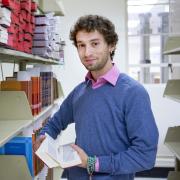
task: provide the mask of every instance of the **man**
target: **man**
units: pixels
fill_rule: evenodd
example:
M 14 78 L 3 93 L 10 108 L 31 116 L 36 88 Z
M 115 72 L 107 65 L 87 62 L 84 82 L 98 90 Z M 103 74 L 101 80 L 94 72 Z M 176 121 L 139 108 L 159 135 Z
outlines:
M 71 145 L 78 153 L 82 161 L 79 166 L 73 167 L 67 169 L 68 179 L 73 180 L 85 180 L 91 178 L 94 180 L 133 180 L 136 172 L 153 168 L 156 156 L 158 139 L 158 132 L 151 108 L 149 96 L 144 88 L 137 82 L 125 74 L 121 73 L 113 62 L 113 58 L 118 38 L 113 24 L 107 18 L 96 15 L 87 15 L 80 17 L 70 32 L 70 37 L 77 49 L 80 59 L 82 63 L 88 71 L 84 82 L 78 85 L 69 95 L 62 104 L 60 108 L 43 129 L 40 137 L 36 144 L 38 147 L 44 138 L 43 134 L 46 132 L 55 139 L 60 132 L 66 128 L 68 124 L 75 123 L 76 137 L 76 145 Z

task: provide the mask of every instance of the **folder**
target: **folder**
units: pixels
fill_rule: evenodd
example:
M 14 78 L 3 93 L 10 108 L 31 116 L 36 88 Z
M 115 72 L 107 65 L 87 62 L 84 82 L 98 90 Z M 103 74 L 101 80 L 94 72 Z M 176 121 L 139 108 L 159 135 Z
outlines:
M 10 7 L 11 9 L 13 2 L 13 0 L 1 0 L 2 5 L 7 6 L 5 7 Z
M 8 8 L 4 7 L 0 7 L 0 18 L 4 18 L 8 21 L 11 22 L 11 12 Z
M 30 42 L 31 47 L 32 45 L 32 35 L 28 33 L 25 33 L 24 35 L 24 39 Z
M 32 1 L 31 4 L 31 11 L 33 12 L 37 11 L 37 3 Z
M 20 8 L 29 12 L 31 12 L 31 1 L 21 1 L 20 7 L 22 7 Z
M 35 24 L 38 25 L 50 25 L 49 22 L 48 17 L 47 17 L 43 15 L 38 15 L 40 16 L 35 16 Z
M 11 7 L 12 7 L 14 13 L 16 10 L 16 14 L 20 12 L 20 1 L 18 0 L 14 0 Z
M 9 22 L 6 18 L 2 17 L 1 19 L 0 17 L 0 25 L 4 25 L 5 27 L 9 27 L 10 25 L 10 20 Z
M 0 36 L 0 43 L 4 44 L 8 44 L 8 39 L 4 38 Z
M 31 15 L 31 20 L 29 21 L 33 24 L 35 24 L 35 16 L 33 15 Z
M 8 39 L 8 35 L 7 30 L 2 30 L 4 31 L 0 30 L 0 40 L 2 38 L 7 40 Z
M 32 50 L 33 54 L 45 57 L 48 57 L 46 58 L 50 57 L 50 54 L 49 53 L 51 49 L 50 47 L 33 47 Z
M 48 26 L 36 26 L 35 29 L 34 33 L 41 33 L 48 34 L 49 30 L 48 32 Z
M 19 19 L 18 15 L 17 17 L 14 13 L 11 13 L 11 20 L 14 24 L 19 25 L 20 25 Z
M 48 35 L 44 33 L 38 33 L 40 34 L 34 33 L 34 35 L 33 39 L 36 40 L 48 40 Z
M 33 47 L 45 47 L 49 45 L 49 43 L 50 42 L 41 40 L 39 41 L 33 41 Z

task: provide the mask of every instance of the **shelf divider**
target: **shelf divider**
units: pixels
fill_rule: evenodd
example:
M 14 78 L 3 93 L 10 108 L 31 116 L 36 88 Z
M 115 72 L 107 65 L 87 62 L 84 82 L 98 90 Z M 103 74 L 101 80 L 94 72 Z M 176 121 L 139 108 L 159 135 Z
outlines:
M 4 145 L 5 143 L 20 132 L 22 131 L 22 129 L 28 126 L 32 123 L 34 118 L 33 118 L 29 104 L 25 92 L 21 91 L 0 91 L 0 146 Z
M 163 96 L 166 97 L 167 97 L 178 102 L 180 102 L 180 79 L 171 79 L 173 80 L 168 80 Z
M 174 127 L 169 127 L 166 135 L 164 143 L 171 151 L 177 158 L 179 161 L 180 159 L 180 126 L 176 126 Z
M 168 175 L 168 176 L 167 180 L 180 180 L 180 172 L 170 171 Z
M 171 36 L 173 37 L 168 37 L 167 41 L 166 41 L 164 53 L 166 55 L 176 54 L 180 54 L 180 36 Z
M 0 179 L 3 180 L 32 180 L 32 178 L 29 170 L 27 164 L 25 157 L 22 155 L 0 155 Z

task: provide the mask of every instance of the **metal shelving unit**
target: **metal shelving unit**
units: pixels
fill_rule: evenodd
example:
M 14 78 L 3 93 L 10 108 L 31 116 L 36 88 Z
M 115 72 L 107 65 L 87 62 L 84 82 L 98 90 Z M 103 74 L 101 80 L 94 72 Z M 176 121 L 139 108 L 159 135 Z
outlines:
M 176 126 L 174 127 L 169 127 L 165 138 L 165 144 L 170 150 L 174 155 L 176 159 L 175 170 L 174 172 L 170 172 L 168 176 L 168 180 L 179 180 L 180 178 L 180 126 Z M 170 79 L 172 80 L 168 80 L 163 96 L 171 99 L 175 101 L 180 102 L 180 79 Z M 171 37 L 167 40 L 165 48 L 164 54 L 171 55 L 180 54 L 180 36 L 176 36 L 178 37 Z
M 53 104 L 46 108 L 42 110 L 40 114 L 36 116 L 32 117 L 31 109 L 25 93 L 21 91 L 0 91 L 0 147 L 2 146 L 12 138 L 19 134 L 23 136 L 25 131 L 29 132 L 25 135 L 32 135 L 32 129 L 42 121 L 51 115 L 54 108 L 58 108 L 56 104 L 58 101 L 57 99 Z M 29 169 L 28 169 L 26 160 L 24 156 L 10 155 L 12 156 L 4 155 L 0 155 L 0 179 L 28 180 L 32 180 Z M 36 55 L 26 53 L 7 48 L 0 46 L 0 63 L 11 63 L 19 65 L 19 70 L 26 70 L 26 64 L 39 64 L 56 65 L 60 65 L 59 61 L 54 59 L 41 57 Z M 53 12 L 57 15 L 64 16 L 65 12 L 64 11 L 63 3 L 59 0 L 34 0 L 38 3 L 38 8 L 44 13 Z M 60 172 L 59 168 L 55 168 L 57 169 L 53 169 L 53 180 L 57 180 L 60 179 Z M 62 87 L 59 84 L 59 98 L 63 97 Z M 39 179 L 38 176 L 33 179 Z M 12 173 L 6 173 L 10 171 Z
M 10 49 L 8 49 L 0 47 L 0 62 L 5 63 L 16 63 L 21 64 L 19 63 L 33 64 L 37 63 L 44 64 L 51 64 L 57 65 L 60 63 L 56 60 L 55 60 L 48 58 L 50 59 L 45 58 L 35 55 L 22 52 Z

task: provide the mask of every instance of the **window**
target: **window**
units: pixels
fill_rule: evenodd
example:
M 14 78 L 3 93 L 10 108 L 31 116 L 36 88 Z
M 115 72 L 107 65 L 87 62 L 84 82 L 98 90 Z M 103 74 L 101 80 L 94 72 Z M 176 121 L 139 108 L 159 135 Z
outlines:
M 163 51 L 166 40 L 169 35 L 169 0 L 127 0 L 128 24 L 128 52 L 129 72 L 130 76 L 131 76 L 142 83 L 166 83 L 169 77 L 169 69 L 168 67 L 169 57 L 163 55 Z

